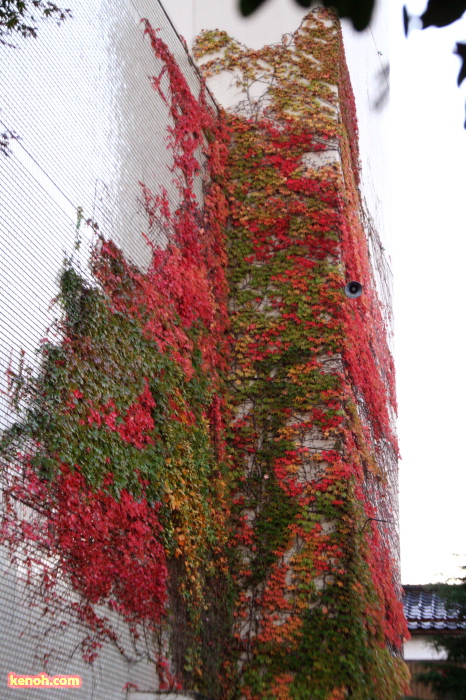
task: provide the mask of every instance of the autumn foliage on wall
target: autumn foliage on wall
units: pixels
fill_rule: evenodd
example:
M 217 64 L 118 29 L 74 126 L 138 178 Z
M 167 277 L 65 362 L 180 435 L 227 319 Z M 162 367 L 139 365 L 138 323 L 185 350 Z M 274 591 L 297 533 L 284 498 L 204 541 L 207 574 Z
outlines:
M 396 512 L 390 512 L 390 470 L 396 470 L 397 446 L 393 428 L 395 405 L 393 362 L 387 344 L 387 334 L 372 275 L 361 209 L 356 114 L 338 23 L 328 11 L 316 9 L 293 35 L 285 36 L 280 44 L 253 51 L 229 38 L 225 32 L 204 32 L 194 47 L 205 76 L 243 96 L 230 110 L 228 122 L 232 133 L 227 186 L 230 208 L 228 235 L 230 299 L 233 357 L 229 378 L 235 415 L 230 432 L 234 456 L 233 509 L 237 558 L 234 574 L 238 590 L 234 629 L 242 695 L 249 700 L 262 698 L 336 700 L 348 697 L 369 700 L 396 699 L 406 690 L 406 669 L 400 657 L 405 629 L 396 564 Z M 361 280 L 365 291 L 359 299 L 346 299 L 343 289 L 348 280 Z
M 61 275 L 57 303 L 62 315 L 39 349 L 40 372 L 10 368 L 11 399 L 20 419 L 1 437 L 0 452 L 4 466 L 4 513 L 0 534 L 14 561 L 20 561 L 35 602 L 60 622 L 81 626 L 83 659 L 93 663 L 103 644 L 110 643 L 132 658 L 113 619 L 125 619 L 135 655 L 154 661 L 159 690 L 186 688 L 216 698 L 303 700 L 395 700 L 406 690 L 406 673 L 399 654 L 405 630 L 396 574 L 396 513 L 392 512 L 390 470 L 396 470 L 394 371 L 383 319 L 374 284 L 361 213 L 357 120 L 336 18 L 322 8 L 311 13 L 296 33 L 260 51 L 250 51 L 221 32 L 204 32 L 194 49 L 207 78 L 227 73 L 236 92 L 243 91 L 245 99 L 226 115 L 209 108 L 203 91 L 195 98 L 171 53 L 147 21 L 144 29 L 162 70 L 151 82 L 170 113 L 169 139 L 179 203 L 174 205 L 163 188 L 154 193 L 140 183 L 149 226 L 146 238 L 151 260 L 145 271 L 130 263 L 115 243 L 97 234 L 88 274 L 68 258 Z M 365 293 L 357 300 L 346 299 L 342 288 L 351 278 L 362 281 Z M 149 233 L 162 229 L 168 245 L 157 246 Z M 203 176 L 203 203 L 196 184 Z
M 61 275 L 58 303 L 62 316 L 41 347 L 39 374 L 10 370 L 12 401 L 21 418 L 2 436 L 1 453 L 6 468 L 5 511 L 0 535 L 15 558 L 26 563 L 28 586 L 35 591 L 35 602 L 59 617 L 60 610 L 85 630 L 82 642 L 83 658 L 92 663 L 104 643 L 110 642 L 132 657 L 104 610 L 108 607 L 126 619 L 135 649 L 143 639 L 150 642 L 144 652 L 156 664 L 161 689 L 199 683 L 203 665 L 202 642 L 208 644 L 216 619 L 204 630 L 201 622 L 214 589 L 220 606 L 219 583 L 227 581 L 226 530 L 224 406 L 227 332 L 224 225 L 226 213 L 222 174 L 226 155 L 225 137 L 216 111 L 208 107 L 203 95 L 195 99 L 166 45 L 147 22 L 145 29 L 157 58 L 162 61 L 162 72 L 151 81 L 169 110 L 171 121 L 167 143 L 173 154 L 173 177 L 178 189 L 180 205 L 174 208 L 163 188 L 153 193 L 141 183 L 150 231 L 156 223 L 169 241 L 166 247 L 159 247 L 146 235 L 152 259 L 145 272 L 130 264 L 115 243 L 97 236 L 91 260 L 91 275 L 82 273 L 69 258 Z M 194 192 L 194 180 L 204 172 L 204 197 L 201 209 Z M 206 662 L 213 676 L 218 672 L 211 648 Z M 64 581 L 76 594 L 71 607 Z M 159 634 L 160 629 L 172 629 L 171 637 Z M 229 622 L 223 608 L 220 626 Z

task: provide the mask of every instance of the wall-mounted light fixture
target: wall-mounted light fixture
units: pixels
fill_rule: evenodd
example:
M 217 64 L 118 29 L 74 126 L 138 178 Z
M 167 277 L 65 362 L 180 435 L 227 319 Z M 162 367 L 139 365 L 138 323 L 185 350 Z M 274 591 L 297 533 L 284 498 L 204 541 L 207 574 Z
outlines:
M 344 289 L 345 295 L 349 298 L 353 299 L 357 298 L 362 295 L 363 287 L 359 282 L 355 281 L 351 281 L 346 284 Z

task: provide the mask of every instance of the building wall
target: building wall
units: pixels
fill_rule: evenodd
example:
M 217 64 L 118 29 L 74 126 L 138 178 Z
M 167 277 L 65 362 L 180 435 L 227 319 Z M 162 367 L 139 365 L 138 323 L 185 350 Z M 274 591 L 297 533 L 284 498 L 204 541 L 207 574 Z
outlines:
M 388 0 L 379 0 L 369 29 L 362 33 L 355 32 L 349 22 L 343 20 L 343 31 L 346 55 L 356 101 L 360 132 L 360 147 L 362 170 L 362 191 L 384 246 L 389 246 L 389 218 L 388 147 L 389 103 L 387 91 L 389 72 L 388 19 Z M 301 8 L 292 0 L 269 0 L 249 18 L 242 18 L 239 14 L 236 0 L 229 0 L 219 3 L 208 0 L 179 0 L 167 9 L 177 29 L 190 46 L 201 30 L 208 29 L 224 30 L 237 40 L 254 49 L 280 41 L 283 34 L 295 31 L 308 10 Z
M 356 32 L 349 21 L 343 19 L 342 27 L 346 57 L 356 104 L 359 127 L 359 149 L 361 165 L 361 191 L 363 204 L 369 217 L 367 230 L 373 229 L 375 235 L 369 237 L 374 274 L 390 338 L 392 345 L 393 321 L 392 309 L 393 281 L 391 262 L 390 206 L 389 157 L 390 99 L 389 80 L 390 67 L 389 56 L 389 35 L 388 0 L 378 0 L 369 28 L 363 32 Z M 254 49 L 280 41 L 283 34 L 295 31 L 308 11 L 292 0 L 269 0 L 249 18 L 242 18 L 237 10 L 238 0 L 225 0 L 221 4 L 210 0 L 178 0 L 167 9 L 177 29 L 191 47 L 196 36 L 203 30 L 217 29 L 226 31 L 237 40 Z M 218 100 L 227 108 L 235 99 L 230 87 L 228 101 L 223 103 L 227 86 L 215 86 Z M 398 477 L 393 473 L 393 490 L 398 493 Z M 397 498 L 392 505 L 398 509 Z
M 156 228 L 148 231 L 148 220 L 141 199 L 141 181 L 155 192 L 163 184 L 173 204 L 180 200 L 172 179 L 172 154 L 167 148 L 167 129 L 171 124 L 168 107 L 150 84 L 150 76 L 157 76 L 162 69 L 141 29 L 140 18 L 147 17 L 170 47 L 195 94 L 199 94 L 199 78 L 160 4 L 154 0 L 69 0 L 72 16 L 59 26 L 53 21 L 39 23 L 38 39 L 13 38 L 18 48 L 0 47 L 2 67 L 0 82 L 0 131 L 9 130 L 19 137 L 10 141 L 11 154 L 0 159 L 0 303 L 1 325 L 0 356 L 0 429 L 8 428 L 16 418 L 8 399 L 8 369 L 17 370 L 22 351 L 25 365 L 35 370 L 39 360 L 36 349 L 60 311 L 51 301 L 58 295 L 58 280 L 66 255 L 89 278 L 88 260 L 95 237 L 93 229 L 83 223 L 91 218 L 105 237 L 114 240 L 124 251 L 128 259 L 144 268 L 151 257 L 141 234 L 144 230 L 157 243 L 164 245 L 164 232 Z M 84 680 L 81 690 L 62 691 L 60 696 L 102 700 L 126 697 L 125 683 L 132 682 L 142 689 L 158 687 L 155 667 L 136 654 L 125 659 L 113 648 L 105 647 L 93 667 L 82 662 L 79 643 L 83 632 L 72 627 L 65 633 L 55 628 L 54 618 L 28 605 L 28 593 L 21 581 L 25 573 L 20 561 L 13 567 L 8 553 L 2 549 L 0 560 L 0 697 L 17 698 L 17 690 L 6 688 L 6 672 L 33 674 L 43 670 L 45 657 L 52 652 L 47 668 L 51 674 L 80 674 Z M 28 697 L 48 698 L 47 690 L 28 690 Z M 113 621 L 125 638 L 125 626 L 114 616 Z M 8 482 L 12 473 L 2 470 L 3 483 Z M 82 225 L 77 233 L 78 210 L 82 210 Z M 195 186 L 197 195 L 202 200 L 200 178 Z
M 172 156 L 166 147 L 167 127 L 173 126 L 167 102 L 151 85 L 148 76 L 159 76 L 164 65 L 155 58 L 138 22 L 146 15 L 169 46 L 196 96 L 201 85 L 182 45 L 158 3 L 120 0 L 118 4 L 95 0 L 93 5 L 75 0 L 72 17 L 63 26 L 43 25 L 37 43 L 21 42 L 19 50 L 8 54 L 0 116 L 6 129 L 16 132 L 20 138 L 11 142 L 11 155 L 6 158 L 2 194 L 4 205 L 1 236 L 4 283 L 0 307 L 7 321 L 2 359 L 8 393 L 8 370 L 16 371 L 23 350 L 26 364 L 35 370 L 39 356 L 34 353 L 56 316 L 57 281 L 65 256 L 92 283 L 88 268 L 90 249 L 95 240 L 95 227 L 75 226 L 78 220 L 91 219 L 107 239 L 112 239 L 139 270 L 146 271 L 151 257 L 140 233 L 142 229 L 163 248 L 166 242 L 163 228 L 155 224 L 149 231 L 139 183 L 143 183 L 156 193 L 162 183 L 174 209 L 180 201 L 180 189 L 173 184 Z M 20 581 L 25 572 L 20 558 L 15 567 L 6 553 L 4 560 L 4 605 L 1 609 L 8 635 L 3 644 L 1 672 L 40 672 L 48 655 L 50 673 L 78 673 L 84 680 L 80 698 L 125 697 L 127 682 L 137 685 L 150 695 L 159 685 L 153 664 L 149 666 L 139 646 L 124 659 L 109 646 L 104 648 L 92 668 L 80 661 L 79 636 L 72 624 L 64 635 L 49 615 L 27 605 L 27 590 Z M 327 545 L 344 520 L 334 517 L 342 503 L 337 499 L 329 505 L 332 516 L 326 517 L 310 508 L 312 524 L 316 518 L 323 533 L 317 544 L 323 551 L 320 562 L 327 573 L 317 577 L 301 560 L 293 562 L 314 597 L 349 571 L 336 568 L 336 557 Z M 369 538 L 377 539 L 377 527 L 361 506 L 362 495 L 358 492 L 352 531 L 349 564 L 363 565 L 367 591 L 395 611 L 397 600 L 391 579 L 386 590 L 380 583 L 376 593 L 365 560 Z M 312 488 L 330 466 L 318 453 L 327 448 L 340 449 L 324 416 L 324 429 L 312 429 L 299 436 L 303 453 L 311 450 L 316 459 L 303 459 L 304 470 L 298 473 L 298 487 L 308 480 Z M 395 612 L 395 626 L 389 633 L 383 659 L 395 676 L 389 698 L 401 687 L 403 670 L 391 653 L 399 642 L 401 626 Z M 359 200 L 354 188 L 355 167 L 347 194 L 355 200 L 342 217 L 341 231 L 350 229 L 355 236 L 363 232 L 359 218 Z M 317 354 L 316 361 L 323 368 L 319 378 L 333 372 L 335 381 L 345 373 L 342 359 L 338 352 L 327 358 Z M 313 176 L 323 163 L 329 167 L 339 159 L 337 147 L 321 161 L 313 152 L 302 155 L 314 188 Z M 344 651 L 348 642 L 338 623 L 324 621 L 336 619 L 335 607 L 319 606 L 324 641 L 329 624 L 335 625 Z M 355 389 L 353 418 L 371 434 L 371 417 L 365 416 L 366 401 Z M 207 658 L 219 635 L 207 611 L 203 649 Z M 313 556 L 314 539 L 301 550 L 289 548 L 281 553 L 285 568 L 293 558 Z M 179 668 L 184 672 L 185 628 L 183 616 L 173 617 L 180 648 Z M 369 478 L 363 485 L 379 516 L 386 513 L 377 503 L 383 489 Z M 348 262 L 350 270 L 367 269 L 339 258 L 338 254 L 325 261 L 332 266 L 332 285 Z M 207 4 L 203 15 L 194 4 L 190 15 L 193 27 L 213 16 Z M 376 635 L 365 628 L 361 607 L 355 621 L 359 637 L 369 634 L 372 643 Z M 2 427 L 8 428 L 16 418 L 4 397 Z M 262 35 L 254 33 L 253 41 L 275 40 L 276 22 Z M 396 556 L 397 538 L 393 528 L 382 528 Z M 299 432 L 298 422 L 308 423 L 308 414 L 286 424 L 284 429 Z M 201 204 L 203 169 L 194 183 L 194 193 Z M 111 618 L 125 640 L 128 631 L 116 615 Z M 354 587 L 348 586 L 352 604 L 360 606 L 365 597 L 354 596 Z M 298 601 L 305 613 L 321 604 L 313 599 L 313 603 Z M 332 298 L 342 315 L 340 287 Z M 171 497 L 177 512 L 178 482 Z M 371 663 L 381 657 L 378 640 Z M 320 308 L 323 324 L 333 320 Z M 351 169 L 349 151 L 346 144 L 347 175 Z M 166 74 L 161 81 L 162 92 L 168 89 Z M 340 457 L 330 453 L 329 459 L 340 465 Z M 289 683 L 289 678 L 277 677 L 276 683 Z M 345 692 L 343 686 L 333 689 L 337 696 Z M 358 457 L 350 468 L 359 471 Z M 242 403 L 239 410 L 246 414 L 249 407 Z M 179 207 L 180 219 L 189 207 Z M 6 484 L 13 472 L 3 472 Z M 327 660 L 336 663 L 336 655 L 327 655 Z M 198 273 L 203 283 L 210 275 Z M 374 48 L 365 40 L 367 53 Z M 342 214 L 337 204 L 333 215 Z M 325 680 L 329 689 L 335 679 Z M 229 639 L 216 646 L 229 646 Z M 318 108 L 312 117 L 321 118 Z M 379 216 L 373 200 L 374 216 Z M 293 617 L 285 613 L 286 623 Z
M 379 299 L 389 346 L 393 351 L 393 327 L 392 304 L 393 281 L 389 254 L 390 238 L 390 198 L 388 168 L 389 88 L 388 3 L 383 0 L 377 3 L 370 27 L 363 33 L 356 32 L 348 21 L 342 21 L 343 41 L 359 127 L 358 142 L 360 169 L 359 191 L 363 224 L 366 232 L 371 271 Z M 278 43 L 284 34 L 291 36 L 307 12 L 290 0 L 270 0 L 250 18 L 240 17 L 235 0 L 231 0 L 220 7 L 206 0 L 184 0 L 170 11 L 175 24 L 183 35 L 194 41 L 197 31 L 216 28 L 252 49 L 259 49 L 266 45 Z M 388 482 L 382 494 L 374 492 L 372 497 L 380 509 L 380 517 L 389 519 L 392 525 L 392 536 L 390 546 L 395 558 L 399 560 L 399 540 L 398 471 L 395 457 L 381 449 L 379 456 L 382 463 L 386 459 L 385 471 Z M 244 90 L 234 81 L 239 74 L 220 72 L 207 77 L 207 84 L 222 107 L 233 113 L 244 98 Z M 329 147 L 324 154 L 307 154 L 309 165 L 318 167 L 331 162 L 341 163 L 341 153 Z M 248 86 L 248 97 L 258 101 L 267 91 L 267 82 L 257 81 Z M 201 67 L 207 59 L 199 59 Z M 395 425 L 395 416 L 392 412 L 391 419 Z
M 235 341 L 231 373 L 236 418 L 232 425 L 236 468 L 241 475 L 237 483 L 238 548 L 244 560 L 237 579 L 240 591 L 235 628 L 245 697 L 305 697 L 326 690 L 331 698 L 364 689 L 368 697 L 397 697 L 403 686 L 403 663 L 397 657 L 404 628 L 397 579 L 398 544 L 396 494 L 390 475 L 396 473 L 396 440 L 393 433 L 393 373 L 373 277 L 358 184 L 359 173 L 358 148 L 353 101 L 337 22 L 325 11 L 315 10 L 281 43 L 254 49 L 240 44 L 223 31 L 202 32 L 193 49 L 211 89 L 228 111 L 231 136 L 229 197 L 231 209 L 228 246 L 231 320 Z M 354 583 L 348 573 L 358 567 L 357 582 L 365 581 L 346 627 L 338 589 L 354 603 Z M 344 300 L 344 279 L 362 279 L 366 289 L 360 300 Z M 386 636 L 383 662 L 379 641 L 374 656 L 369 650 L 378 633 Z M 368 639 L 359 658 L 359 632 Z M 369 630 L 363 631 L 365 618 L 377 619 Z M 351 511 L 351 526 L 345 531 L 346 515 Z M 369 396 L 383 398 L 377 408 Z M 375 588 L 379 598 L 372 618 Z M 326 423 L 337 404 L 339 414 Z M 328 498 L 327 507 L 319 499 L 324 492 Z M 322 658 L 327 643 L 333 652 Z M 357 609 L 367 599 L 366 613 Z
M 408 661 L 429 661 L 447 659 L 446 651 L 442 650 L 438 651 L 431 642 L 429 644 L 429 636 L 425 635 L 414 635 L 404 643 L 404 658 Z

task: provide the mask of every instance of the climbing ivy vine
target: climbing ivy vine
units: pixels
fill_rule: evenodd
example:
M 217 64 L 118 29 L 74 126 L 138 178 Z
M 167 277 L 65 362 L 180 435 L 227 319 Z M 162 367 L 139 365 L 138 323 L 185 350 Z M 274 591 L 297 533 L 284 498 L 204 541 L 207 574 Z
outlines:
M 260 51 L 249 50 L 219 31 L 201 34 L 194 49 L 207 79 L 226 72 L 245 97 L 234 112 L 219 115 L 209 108 L 203 92 L 195 99 L 168 48 L 147 21 L 144 29 L 163 69 L 151 82 L 170 111 L 169 145 L 181 204 L 174 206 L 163 189 L 154 193 L 141 183 L 149 225 L 162 227 L 169 244 L 160 248 L 146 235 L 152 261 L 145 271 L 131 264 L 114 242 L 97 235 L 88 276 L 67 259 L 60 278 L 59 321 L 40 347 L 40 372 L 10 369 L 11 399 L 20 419 L 4 434 L 0 445 L 6 484 L 1 539 L 26 566 L 27 580 L 44 609 L 59 603 L 87 630 L 82 643 L 83 659 L 93 663 L 103 643 L 111 642 L 127 656 L 120 636 L 103 610 L 113 610 L 126 620 L 134 644 L 149 639 L 145 654 L 155 663 L 161 690 L 188 688 L 216 698 L 303 700 L 394 700 L 406 690 L 406 671 L 399 654 L 405 629 L 391 544 L 395 536 L 388 492 L 388 467 L 396 465 L 394 372 L 383 319 L 372 276 L 361 212 L 356 114 L 339 31 L 333 14 L 321 9 L 311 13 L 296 33 Z M 342 289 L 350 278 L 363 281 L 364 295 L 350 302 Z M 207 171 L 202 208 L 193 190 L 203 168 Z M 73 604 L 61 594 L 63 581 L 76 593 Z
M 41 341 L 39 374 L 10 370 L 12 400 L 21 418 L 3 436 L 0 450 L 10 478 L 5 492 L 6 508 L 1 533 L 13 553 L 20 549 L 29 569 L 28 583 L 35 586 L 37 601 L 49 608 L 60 600 L 60 584 L 67 581 L 78 596 L 73 616 L 89 630 L 82 642 L 83 658 L 92 663 L 103 643 L 110 641 L 127 653 L 101 606 L 117 611 L 128 623 L 135 644 L 142 637 L 152 640 L 146 652 L 157 665 L 161 688 L 203 684 L 203 664 L 209 669 L 205 682 L 215 689 L 219 653 L 227 641 L 228 616 L 221 590 L 228 596 L 226 475 L 224 372 L 227 366 L 227 329 L 224 228 L 226 208 L 222 182 L 226 148 L 221 122 L 202 96 L 196 100 L 166 45 L 147 22 L 145 29 L 156 57 L 163 61 L 162 73 L 151 81 L 170 110 L 169 146 L 173 154 L 173 173 L 182 204 L 173 208 L 164 189 L 154 194 L 141 183 L 150 228 L 157 221 L 169 243 L 160 248 L 146 236 L 152 259 L 146 272 L 130 264 L 115 243 L 98 236 L 91 260 L 91 280 L 68 259 L 60 278 L 58 304 L 62 314 L 49 338 Z M 207 163 L 203 209 L 199 207 L 193 188 L 201 169 L 201 159 Z M 169 648 L 157 642 L 160 628 L 172 630 Z M 168 75 L 169 90 L 162 92 L 161 75 Z M 211 610 L 205 625 L 206 609 L 218 606 L 220 619 Z M 18 504 L 30 506 L 25 518 Z M 214 631 L 221 643 L 210 641 Z
M 339 700 L 348 697 L 368 700 L 397 699 L 406 687 L 406 670 L 399 656 L 405 630 L 393 551 L 389 547 L 396 514 L 371 498 L 388 490 L 386 467 L 396 465 L 397 448 L 392 419 L 395 406 L 393 362 L 386 342 L 387 332 L 374 286 L 361 214 L 357 123 L 340 31 L 333 15 L 323 9 L 311 13 L 295 34 L 284 37 L 282 43 L 254 51 L 229 38 L 225 32 L 204 32 L 194 48 L 207 78 L 229 75 L 236 94 L 242 90 L 243 98 L 230 113 L 228 122 L 232 133 L 227 186 L 230 207 L 228 272 L 234 359 L 229 377 L 235 416 L 230 430 L 235 464 L 233 491 L 236 550 L 239 554 L 234 573 L 239 592 L 234 625 L 242 695 L 249 700 L 262 698 Z M 351 279 L 362 280 L 365 293 L 357 300 L 346 299 L 342 287 Z

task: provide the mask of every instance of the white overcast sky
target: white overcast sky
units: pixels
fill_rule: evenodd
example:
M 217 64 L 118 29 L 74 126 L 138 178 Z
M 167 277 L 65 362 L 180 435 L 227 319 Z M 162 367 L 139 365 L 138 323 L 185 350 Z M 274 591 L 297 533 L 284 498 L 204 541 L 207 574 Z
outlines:
M 466 40 L 466 18 L 446 28 L 411 32 L 408 41 L 403 37 L 401 19 L 402 1 L 391 1 L 391 96 L 392 258 L 395 276 L 395 336 L 399 410 L 399 434 L 401 446 L 400 480 L 402 583 L 423 583 L 457 575 L 459 565 L 466 563 L 466 405 L 466 365 L 465 360 L 466 308 L 466 195 L 464 170 L 466 165 L 465 90 L 455 86 L 461 60 L 452 53 L 456 41 Z M 425 10 L 426 0 L 411 0 L 407 6 L 414 14 Z

